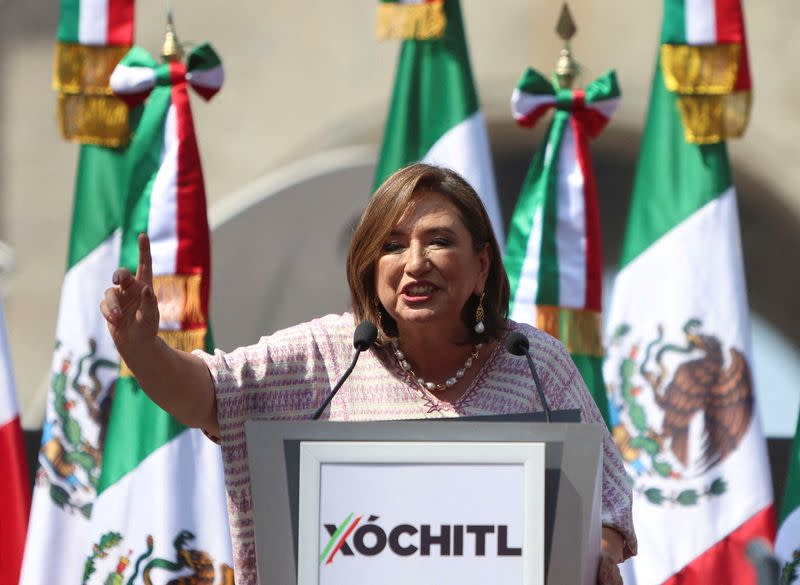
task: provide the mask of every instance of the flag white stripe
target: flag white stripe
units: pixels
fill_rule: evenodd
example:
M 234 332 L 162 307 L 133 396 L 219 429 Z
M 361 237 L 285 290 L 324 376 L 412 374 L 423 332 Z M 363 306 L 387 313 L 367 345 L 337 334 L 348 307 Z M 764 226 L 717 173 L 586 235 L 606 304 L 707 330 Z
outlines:
M 715 0 L 685 0 L 685 21 L 687 44 L 694 45 L 716 44 L 717 40 Z
M 466 179 L 479 195 L 486 209 L 502 252 L 505 245 L 505 238 L 501 213 L 496 188 L 485 118 L 480 110 L 468 118 L 449 130 L 438 139 L 423 158 L 423 162 L 446 167 L 456 171 Z
M 590 109 L 594 109 L 600 112 L 605 118 L 610 119 L 621 103 L 621 97 L 617 97 L 611 99 L 598 101 L 593 103 L 588 106 Z
M 790 562 L 793 558 L 794 551 L 800 549 L 800 508 L 797 508 L 787 516 L 781 524 L 777 534 L 775 545 L 775 554 L 784 563 Z
M 177 111 L 175 105 L 171 103 L 166 116 L 164 134 L 164 144 L 160 166 L 154 180 L 151 191 L 148 224 L 148 234 L 150 238 L 153 264 L 153 276 L 175 274 L 178 243 L 177 223 L 178 205 L 177 180 L 178 166 L 178 154 Z M 182 323 L 174 321 L 167 321 L 162 314 L 161 329 L 180 329 Z
M 79 15 L 79 32 L 78 36 L 80 44 L 93 45 L 103 45 L 107 44 L 108 18 L 108 0 L 80 0 Z
M 573 308 L 581 308 L 585 307 L 586 291 L 586 235 L 584 193 L 584 178 L 576 153 L 576 139 L 571 123 L 567 122 L 562 140 L 558 163 L 557 188 L 557 211 L 556 242 L 559 277 L 559 306 Z
M 153 535 L 155 540 L 152 557 L 172 558 L 176 553 L 172 542 L 181 531 L 188 530 L 196 537 L 186 543 L 187 548 L 199 548 L 213 557 L 215 573 L 219 574 L 219 564 L 224 562 L 232 567 L 231 545 L 225 496 L 224 478 L 220 448 L 208 440 L 198 429 L 187 429 L 152 453 L 133 470 L 102 492 L 95 503 L 93 514 L 94 521 L 84 543 L 83 560 L 92 552 L 92 548 L 107 531 L 120 532 L 123 541 L 108 554 L 108 559 L 95 561 L 98 569 L 87 585 L 102 585 L 103 580 L 116 565 L 121 554 L 129 556 L 132 566 L 138 556 L 145 552 L 147 535 Z M 133 572 L 130 568 L 126 578 Z M 172 489 L 163 489 L 167 484 Z
M 675 334 L 683 335 L 682 327 L 689 315 L 703 319 L 703 328 L 714 331 L 724 344 L 732 344 L 750 357 L 750 345 L 748 305 L 743 269 L 735 188 L 729 187 L 725 192 L 669 231 L 623 269 L 616 278 L 613 301 L 607 323 L 670 324 L 676 328 Z M 670 267 L 668 286 L 653 286 L 654 282 L 664 282 L 664 267 Z M 714 292 L 714 303 L 709 302 L 709 290 Z M 659 311 L 653 312 L 651 307 L 659 307 Z M 665 339 L 670 332 L 665 330 Z M 618 378 L 615 373 L 610 379 Z
M 123 64 L 118 64 L 113 71 L 109 81 L 109 85 L 114 92 L 119 95 L 127 95 L 147 92 L 154 87 L 156 79 L 156 73 L 154 69 L 149 67 L 133 67 Z
M 18 413 L 18 408 L 16 400 L 16 388 L 13 373 L 12 363 L 3 306 L 2 298 L 0 298 L 0 426 L 3 426 L 17 417 Z
M 536 205 L 530 233 L 527 241 L 526 252 L 516 290 L 510 318 L 516 321 L 530 323 L 535 323 L 536 305 L 536 298 L 538 291 L 541 248 L 543 213 L 543 205 Z
M 58 567 L 60 585 L 80 585 L 85 560 L 83 543 L 89 527 L 88 521 L 76 513 L 59 508 L 50 500 L 49 485 L 37 486 L 34 491 L 19 585 L 43 585 L 53 582 L 52 567 Z
M 221 64 L 210 69 L 204 70 L 190 71 L 186 73 L 186 79 L 193 85 L 214 89 L 220 89 L 224 81 L 224 70 Z
M 551 95 L 536 95 L 523 92 L 516 87 L 512 94 L 511 102 L 513 116 L 518 120 L 528 115 L 536 109 L 540 107 L 555 103 L 555 96 Z

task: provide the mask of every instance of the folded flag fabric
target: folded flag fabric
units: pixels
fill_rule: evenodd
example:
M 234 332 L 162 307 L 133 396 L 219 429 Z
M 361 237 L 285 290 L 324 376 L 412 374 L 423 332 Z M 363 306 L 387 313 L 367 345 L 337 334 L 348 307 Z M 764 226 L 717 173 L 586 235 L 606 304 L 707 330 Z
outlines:
M 601 312 L 603 264 L 598 195 L 588 142 L 603 130 L 621 100 L 615 73 L 610 71 L 590 84 L 584 90 L 555 88 L 544 76 L 529 68 L 523 74 L 512 96 L 512 112 L 519 126 L 530 128 L 549 111 L 555 111 L 545 144 L 538 149 L 525 180 L 512 217 L 504 260 L 512 290 L 510 313 L 511 319 L 532 324 L 561 340 L 570 352 L 604 418 L 608 421 L 606 390 L 602 374 Z
M 195 578 L 231 585 L 233 581 L 233 567 L 220 449 L 195 429 L 187 429 L 148 398 L 123 363 L 111 409 L 101 473 L 87 537 L 84 542 L 82 584 L 104 584 L 110 582 L 155 582 L 154 575 L 166 580 Z M 132 170 L 123 213 L 120 264 L 135 271 L 138 261 L 138 234 L 147 233 L 151 242 L 154 283 L 161 318 L 159 335 L 174 347 L 189 351 L 200 347 L 213 352 L 213 342 L 208 323 L 211 273 L 209 236 L 204 181 L 189 100 L 189 86 L 198 88 L 201 95 L 209 99 L 221 86 L 224 77 L 221 61 L 209 44 L 201 44 L 189 53 L 186 65 L 176 59 L 159 65 L 145 50 L 134 46 L 111 75 L 111 87 L 131 105 L 146 99 L 135 137 L 129 146 Z

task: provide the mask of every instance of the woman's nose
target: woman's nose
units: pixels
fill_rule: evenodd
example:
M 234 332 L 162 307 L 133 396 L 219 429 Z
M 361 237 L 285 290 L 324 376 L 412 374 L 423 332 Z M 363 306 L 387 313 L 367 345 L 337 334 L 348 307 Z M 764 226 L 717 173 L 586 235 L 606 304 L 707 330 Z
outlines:
M 429 261 L 424 247 L 418 244 L 414 244 L 412 243 L 409 248 L 406 266 L 406 271 L 410 273 L 415 274 L 426 271 L 429 264 Z

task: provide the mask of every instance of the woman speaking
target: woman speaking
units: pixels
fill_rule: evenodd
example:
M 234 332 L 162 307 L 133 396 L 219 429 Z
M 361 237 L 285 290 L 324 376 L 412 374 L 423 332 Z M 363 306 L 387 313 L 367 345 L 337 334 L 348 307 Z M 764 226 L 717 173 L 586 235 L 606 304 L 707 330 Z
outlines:
M 325 410 L 330 420 L 355 421 L 449 417 L 521 413 L 542 410 L 526 361 L 508 354 L 503 339 L 517 331 L 528 338 L 544 390 L 553 409 L 580 409 L 583 422 L 603 421 L 572 360 L 560 342 L 535 328 L 508 320 L 509 284 L 487 214 L 473 188 L 452 170 L 417 163 L 395 173 L 379 188 L 369 203 L 352 238 L 347 260 L 347 277 L 351 293 L 352 313 L 325 316 L 263 337 L 257 344 L 226 353 L 180 352 L 158 338 L 159 310 L 153 289 L 150 249 L 146 235 L 139 237 L 140 259 L 136 275 L 121 267 L 113 274 L 114 287 L 108 289 L 100 307 L 119 352 L 147 395 L 186 426 L 199 427 L 218 438 L 222 446 L 237 585 L 256 584 L 254 542 L 244 423 L 250 417 L 267 415 L 279 419 L 309 420 L 351 362 L 354 327 L 367 320 L 377 324 L 378 338 Z M 602 556 L 597 581 L 603 584 L 622 583 L 616 564 L 637 552 L 631 514 L 631 493 L 619 454 L 607 430 L 604 435 Z

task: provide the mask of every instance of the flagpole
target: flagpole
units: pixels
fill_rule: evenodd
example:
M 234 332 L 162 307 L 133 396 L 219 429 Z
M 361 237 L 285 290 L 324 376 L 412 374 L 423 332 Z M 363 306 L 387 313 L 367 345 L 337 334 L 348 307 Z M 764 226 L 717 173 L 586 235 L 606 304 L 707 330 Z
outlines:
M 570 43 L 577 31 L 576 25 L 566 2 L 562 5 L 562 10 L 556 28 L 556 32 L 564 43 L 564 47 L 561 49 L 554 72 L 557 83 L 560 89 L 572 89 L 575 81 L 579 72 L 579 66 L 572 54 Z
M 161 55 L 163 62 L 172 62 L 182 60 L 184 52 L 176 32 L 174 24 L 174 19 L 173 4 L 172 0 L 167 0 L 167 20 L 165 36 Z

